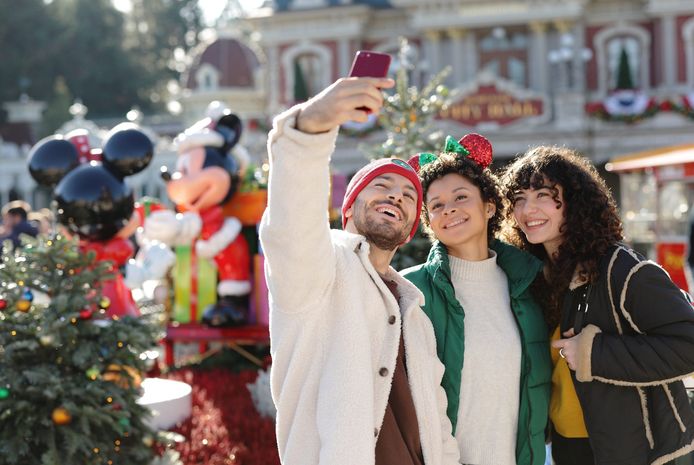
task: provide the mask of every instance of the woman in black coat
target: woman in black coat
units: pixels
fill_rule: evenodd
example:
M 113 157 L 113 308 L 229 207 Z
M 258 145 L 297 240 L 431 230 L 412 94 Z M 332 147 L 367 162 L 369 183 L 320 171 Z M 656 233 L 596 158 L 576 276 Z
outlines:
M 515 160 L 507 169 L 502 179 L 507 198 L 512 206 L 510 216 L 514 226 L 509 233 L 512 240 L 545 261 L 545 274 L 535 285 L 535 290 L 544 305 L 547 322 L 553 332 L 553 358 L 555 362 L 550 413 L 553 429 L 553 455 L 557 465 L 660 465 L 690 453 L 694 448 L 694 418 L 682 380 L 694 371 L 694 312 L 688 300 L 663 269 L 622 244 L 622 225 L 609 190 L 589 161 L 568 149 L 556 147 L 537 147 Z

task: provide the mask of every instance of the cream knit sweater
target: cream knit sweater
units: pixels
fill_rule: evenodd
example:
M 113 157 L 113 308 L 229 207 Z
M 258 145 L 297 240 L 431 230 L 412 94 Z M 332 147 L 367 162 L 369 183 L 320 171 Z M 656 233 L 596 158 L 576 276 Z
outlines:
M 467 261 L 449 255 L 452 280 L 456 296 L 465 311 L 465 343 L 456 438 L 460 447 L 462 463 L 478 465 L 515 465 L 515 455 L 519 401 L 521 348 L 519 332 L 510 305 L 509 290 L 506 274 L 497 266 L 495 253 L 490 250 L 490 258 L 480 261 Z

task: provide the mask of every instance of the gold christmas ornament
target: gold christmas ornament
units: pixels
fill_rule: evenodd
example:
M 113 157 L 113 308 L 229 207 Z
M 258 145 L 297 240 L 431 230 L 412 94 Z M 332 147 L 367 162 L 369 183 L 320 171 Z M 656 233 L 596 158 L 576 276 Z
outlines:
M 21 311 L 22 312 L 27 312 L 31 306 L 31 302 L 27 300 L 21 300 L 17 301 L 16 306 L 17 310 Z
M 133 367 L 129 366 L 125 366 L 114 364 L 110 364 L 102 376 L 103 380 L 112 382 L 122 388 L 126 389 L 132 386 L 134 389 L 139 389 L 142 383 L 142 377 L 139 371 Z M 123 374 L 122 372 L 126 372 L 128 374 Z
M 72 418 L 68 410 L 62 407 L 57 407 L 59 408 L 54 409 L 52 413 L 52 418 L 53 422 L 57 425 L 66 425 L 70 423 Z

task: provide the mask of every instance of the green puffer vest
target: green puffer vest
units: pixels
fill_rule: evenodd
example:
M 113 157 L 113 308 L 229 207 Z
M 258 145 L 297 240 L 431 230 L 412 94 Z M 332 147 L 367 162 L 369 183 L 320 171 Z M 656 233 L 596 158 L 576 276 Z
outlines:
M 531 255 L 505 243 L 494 240 L 490 247 L 497 255 L 497 264 L 506 274 L 508 279 L 511 307 L 518 325 L 522 348 L 518 428 L 516 447 L 517 465 L 543 465 L 545 460 L 545 430 L 548 418 L 552 368 L 549 349 L 549 335 L 540 307 L 532 297 L 529 287 L 542 267 L 542 263 Z M 446 367 L 442 382 L 448 401 L 447 413 L 455 431 L 459 406 L 461 378 L 464 356 L 464 310 L 457 299 L 452 283 L 447 248 L 437 241 L 433 244 L 426 263 L 404 270 L 400 273 L 411 281 L 423 292 L 425 299 L 424 311 L 432 322 L 436 336 L 438 357 Z

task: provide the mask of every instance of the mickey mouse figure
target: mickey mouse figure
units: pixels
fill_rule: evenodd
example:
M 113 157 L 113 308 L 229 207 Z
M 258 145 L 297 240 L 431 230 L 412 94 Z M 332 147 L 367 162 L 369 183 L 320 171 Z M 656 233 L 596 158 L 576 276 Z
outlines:
M 108 298 L 107 316 L 138 316 L 139 311 L 119 270 L 133 254 L 135 248 L 128 238 L 138 226 L 137 215 L 134 215 L 134 195 L 132 189 L 124 182 L 125 177 L 139 172 L 147 167 L 153 156 L 154 147 L 151 139 L 134 124 L 124 123 L 113 128 L 107 136 L 103 145 L 103 150 L 90 147 L 85 130 L 77 130 L 62 136 L 50 136 L 38 142 L 31 150 L 28 161 L 30 173 L 37 183 L 54 189 L 54 198 L 57 205 L 57 219 L 67 232 L 80 238 L 81 251 L 95 251 L 97 260 L 109 260 L 113 262 L 114 278 L 100 282 L 103 295 Z
M 213 260 L 217 270 L 218 280 L 216 288 L 217 301 L 203 310 L 202 321 L 210 326 L 238 326 L 246 323 L 248 311 L 248 295 L 251 289 L 250 278 L 250 256 L 248 244 L 241 233 L 242 223 L 234 217 L 224 217 L 222 207 L 235 192 L 247 162 L 238 150 L 231 152 L 240 139 L 242 128 L 241 120 L 218 102 L 213 102 L 208 109 L 208 116 L 191 127 L 176 138 L 178 157 L 175 173 L 168 173 L 164 168 L 161 175 L 167 183 L 167 193 L 174 203 L 179 214 L 166 210 L 155 211 L 146 218 L 144 228 L 144 237 L 175 246 L 191 246 L 196 260 L 203 259 Z M 191 285 L 188 283 L 175 283 L 175 287 Z

